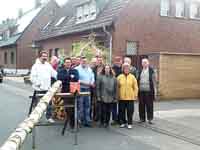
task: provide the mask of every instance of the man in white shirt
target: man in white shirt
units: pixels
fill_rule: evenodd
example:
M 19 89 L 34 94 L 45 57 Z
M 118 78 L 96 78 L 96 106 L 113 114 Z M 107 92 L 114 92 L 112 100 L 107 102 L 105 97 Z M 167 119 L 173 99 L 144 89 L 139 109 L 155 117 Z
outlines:
M 43 52 L 40 52 L 39 58 L 38 58 L 33 66 L 32 65 L 31 73 L 30 77 L 34 91 L 31 107 L 31 108 L 29 112 L 30 114 L 32 110 L 32 106 L 37 104 L 38 103 L 36 95 L 39 94 L 45 94 L 51 86 L 51 77 L 57 78 L 57 73 L 49 63 L 47 62 L 48 54 L 46 51 L 41 51 Z M 46 118 L 50 121 L 48 122 L 53 122 L 53 119 L 52 121 L 51 116 L 50 109 L 47 109 L 47 113 Z

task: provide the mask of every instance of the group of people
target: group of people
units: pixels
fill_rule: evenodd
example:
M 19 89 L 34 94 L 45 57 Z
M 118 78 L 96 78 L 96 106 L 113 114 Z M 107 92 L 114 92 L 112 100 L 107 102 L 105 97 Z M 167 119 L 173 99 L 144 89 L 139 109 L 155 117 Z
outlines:
M 66 93 L 70 92 L 70 82 L 80 82 L 80 92 L 90 92 L 91 96 L 80 96 L 78 99 L 78 118 L 79 124 L 88 127 L 92 127 L 92 121 L 98 122 L 100 126 L 108 127 L 110 123 L 115 124 L 119 124 L 121 128 L 127 127 L 130 130 L 132 127 L 134 108 L 134 101 L 139 100 L 139 111 L 140 123 L 144 123 L 146 120 L 146 113 L 147 115 L 148 124 L 152 124 L 153 116 L 153 100 L 155 99 L 156 89 L 156 79 L 154 70 L 150 67 L 148 58 L 142 59 L 142 68 L 137 70 L 134 66 L 131 65 L 131 60 L 128 56 L 123 59 L 120 57 L 115 57 L 112 66 L 109 64 L 104 64 L 103 58 L 99 56 L 92 58 L 91 62 L 89 63 L 86 57 L 68 58 L 68 57 L 64 59 L 60 66 L 58 57 L 53 56 L 49 64 L 47 61 L 48 53 L 44 51 L 42 51 L 32 68 L 31 73 L 31 79 L 34 90 L 33 101 L 37 101 L 35 95 L 39 93 L 46 93 L 52 83 L 58 80 L 62 81 L 62 91 L 60 92 Z M 66 108 L 67 115 L 72 128 L 74 124 L 74 112 L 73 108 Z M 47 108 L 46 117 L 50 122 L 54 121 L 51 117 L 52 110 L 51 105 Z M 73 99 L 67 98 L 63 103 L 73 103 Z

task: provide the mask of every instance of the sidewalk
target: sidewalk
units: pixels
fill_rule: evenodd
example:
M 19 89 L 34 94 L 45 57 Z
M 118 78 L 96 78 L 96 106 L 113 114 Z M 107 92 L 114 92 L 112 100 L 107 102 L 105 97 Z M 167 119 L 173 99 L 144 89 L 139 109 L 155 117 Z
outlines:
M 24 78 L 22 77 L 6 77 L 8 76 L 4 77 L 4 80 L 8 80 L 20 83 L 24 83 Z
M 114 130 L 123 134 L 130 137 L 134 137 L 139 133 L 134 130 L 142 130 L 138 128 L 143 128 L 143 130 L 149 130 L 155 131 L 155 134 L 166 135 L 187 143 L 189 143 L 196 146 L 200 148 L 200 125 L 199 127 L 200 121 L 200 100 L 185 100 L 181 101 L 181 100 L 176 101 L 174 100 L 175 101 L 155 102 L 154 122 L 153 126 L 147 123 L 148 122 L 141 124 L 138 123 L 139 118 L 138 117 L 138 112 L 137 108 L 135 111 L 134 118 L 134 124 L 133 131 L 129 132 L 129 131 L 124 132 L 124 130 L 115 128 Z M 145 140 L 150 141 L 152 141 L 148 143 L 153 143 L 156 145 L 155 137 L 147 135 L 148 139 Z M 135 106 L 139 105 L 138 104 L 137 102 Z M 162 140 L 161 143 L 163 142 Z

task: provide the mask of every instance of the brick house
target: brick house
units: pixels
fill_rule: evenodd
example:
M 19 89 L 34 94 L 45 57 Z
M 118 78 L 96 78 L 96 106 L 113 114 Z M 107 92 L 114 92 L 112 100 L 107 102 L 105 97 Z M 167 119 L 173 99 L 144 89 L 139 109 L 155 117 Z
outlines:
M 186 53 L 200 53 L 200 35 L 199 28 L 200 10 L 199 12 L 200 4 L 197 0 L 152 0 L 154 1 L 146 0 L 107 0 L 103 1 L 99 0 L 68 0 L 65 6 L 61 8 L 57 16 L 51 21 L 47 25 L 46 29 L 42 31 L 39 40 L 37 40 L 38 44 L 45 50 L 49 50 L 50 54 L 58 54 L 61 49 L 67 54 L 73 49 L 73 43 L 82 40 L 92 32 L 96 33 L 96 40 L 100 41 L 102 45 L 103 45 L 110 49 L 110 58 L 116 55 L 122 55 L 120 56 L 128 55 L 134 57 L 141 55 L 147 55 L 151 53 L 169 52 Z
M 22 16 L 14 21 L 17 21 L 11 26 L 10 26 L 6 28 L 1 28 L 2 29 L 0 33 L 0 65 L 4 67 L 5 71 L 8 73 L 16 73 L 21 74 L 27 72 L 35 61 L 35 56 L 36 54 L 33 45 L 34 47 L 34 41 L 39 38 L 39 35 L 40 31 L 49 20 L 51 20 L 57 11 L 59 7 L 55 1 L 54 0 L 50 0 L 49 2 L 45 4 L 31 10 L 27 12 Z M 4 26 L 5 27 L 5 23 Z

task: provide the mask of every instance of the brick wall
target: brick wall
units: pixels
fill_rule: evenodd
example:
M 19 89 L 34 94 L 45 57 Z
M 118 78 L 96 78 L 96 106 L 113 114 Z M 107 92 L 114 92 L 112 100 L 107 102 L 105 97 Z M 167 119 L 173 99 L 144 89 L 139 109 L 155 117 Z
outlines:
M 25 29 L 25 31 L 20 39 L 18 40 L 17 45 L 17 68 L 20 69 L 30 69 L 32 65 L 35 61 L 35 57 L 36 53 L 34 49 L 32 48 L 31 47 L 32 41 L 34 41 L 38 39 L 40 32 L 40 31 L 49 21 L 52 16 L 50 14 L 51 10 L 55 9 L 59 9 L 58 8 L 57 4 L 53 1 L 51 1 L 38 15 L 33 21 L 27 29 Z
M 115 30 L 113 33 L 113 49 L 115 54 L 125 54 L 126 44 L 126 40 L 139 42 L 139 54 L 143 54 L 155 52 L 160 52 L 164 51 L 173 52 L 177 52 L 181 53 L 183 52 L 200 53 L 200 37 L 199 26 L 200 20 L 193 20 L 186 18 L 181 18 L 181 19 L 173 17 L 174 9 L 174 1 L 172 4 L 172 12 L 171 17 L 160 17 L 160 0 L 134 0 L 136 1 L 131 1 L 129 5 L 121 12 L 120 17 L 116 20 L 115 25 Z

